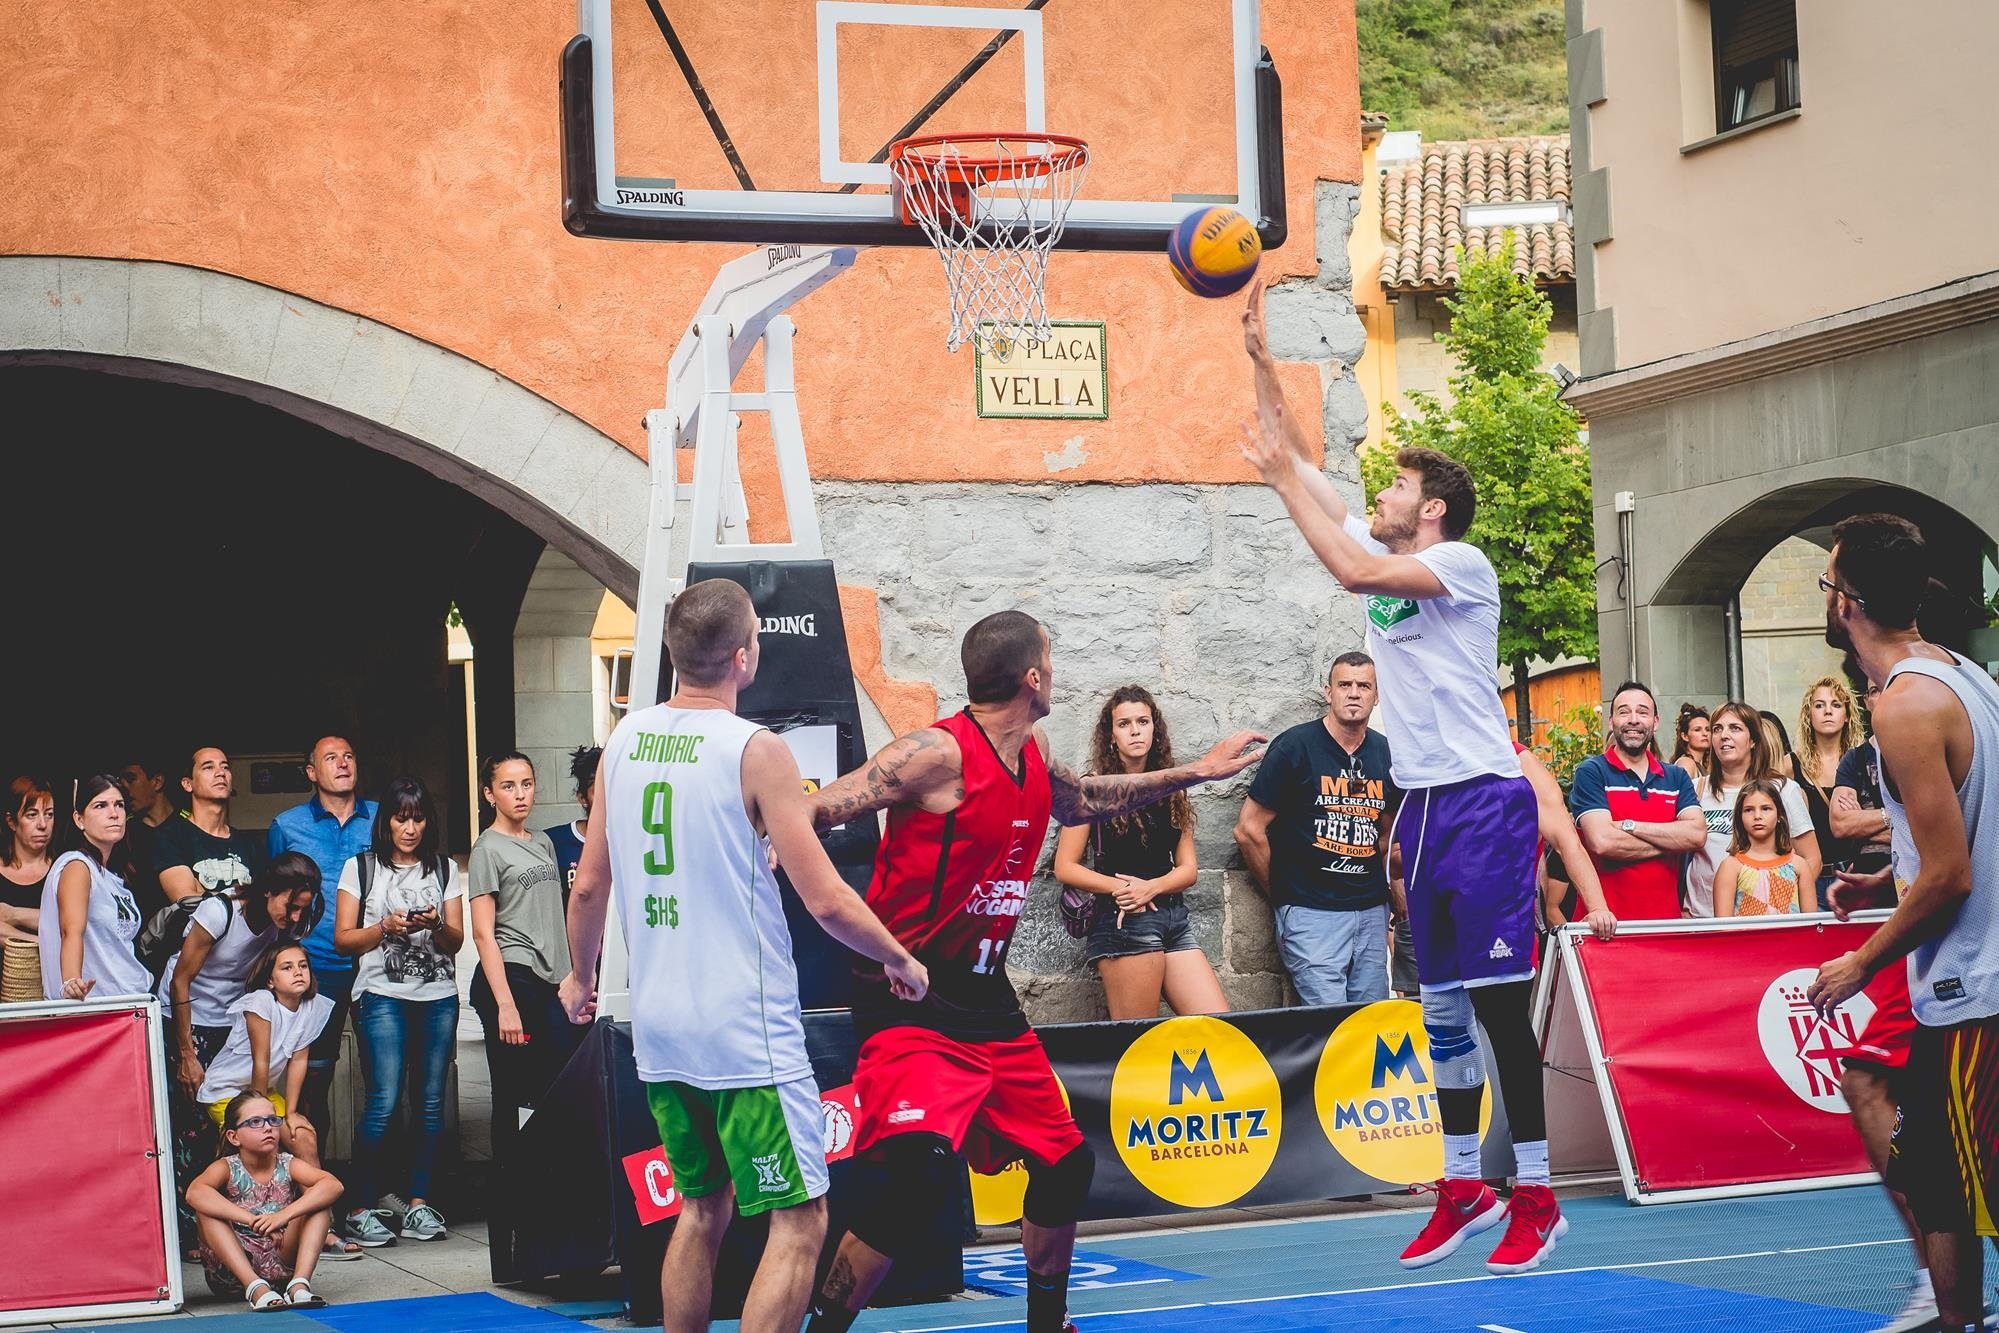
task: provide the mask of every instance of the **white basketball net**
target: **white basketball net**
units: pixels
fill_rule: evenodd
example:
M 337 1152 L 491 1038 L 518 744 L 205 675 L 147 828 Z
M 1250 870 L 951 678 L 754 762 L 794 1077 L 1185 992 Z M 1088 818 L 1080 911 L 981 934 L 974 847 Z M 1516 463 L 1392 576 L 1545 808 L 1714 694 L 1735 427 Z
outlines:
M 922 228 L 943 260 L 950 297 L 951 323 L 947 346 L 953 353 L 969 340 L 988 353 L 1027 337 L 1046 342 L 1052 333 L 1044 294 L 1048 260 L 1086 173 L 1089 155 L 1082 141 L 1021 135 L 984 135 L 904 141 L 891 156 L 890 167 L 901 187 L 903 214 Z

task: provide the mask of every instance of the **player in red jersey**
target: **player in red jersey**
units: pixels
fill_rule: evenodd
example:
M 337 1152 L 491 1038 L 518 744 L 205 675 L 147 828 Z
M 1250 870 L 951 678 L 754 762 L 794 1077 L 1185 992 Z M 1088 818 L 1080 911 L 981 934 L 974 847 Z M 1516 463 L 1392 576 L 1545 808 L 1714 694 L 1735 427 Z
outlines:
M 929 969 L 930 991 L 920 1003 L 896 999 L 876 966 L 858 967 L 854 1019 L 859 1033 L 857 1150 L 880 1164 L 891 1178 L 842 1240 L 819 1297 L 809 1333 L 842 1333 L 929 1221 L 935 1207 L 902 1205 L 905 1199 L 934 1200 L 957 1190 L 956 1152 L 984 1171 L 1021 1158 L 1028 1168 L 1022 1240 L 1029 1268 L 1028 1329 L 1033 1333 L 1065 1330 L 1067 1282 L 1077 1219 L 1095 1167 L 1038 1039 L 1030 1029 L 1003 966 L 1051 818 L 1076 825 L 1141 808 L 1176 791 L 1236 774 L 1257 761 L 1262 734 L 1239 731 L 1192 764 L 1144 773 L 1081 777 L 1052 756 L 1039 722 L 1050 711 L 1050 638 L 1039 623 L 1020 611 L 1005 611 L 983 618 L 966 633 L 961 652 L 970 703 L 962 712 L 892 741 L 863 768 L 830 784 L 815 796 L 815 821 L 823 829 L 887 808 L 887 826 L 865 900 L 892 932 Z

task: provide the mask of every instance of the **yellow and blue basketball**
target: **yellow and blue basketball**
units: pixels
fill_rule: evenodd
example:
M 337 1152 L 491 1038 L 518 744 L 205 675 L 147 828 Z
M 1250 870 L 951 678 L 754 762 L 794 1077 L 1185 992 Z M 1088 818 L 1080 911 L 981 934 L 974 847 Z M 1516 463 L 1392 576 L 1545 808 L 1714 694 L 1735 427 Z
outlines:
M 1187 291 L 1205 298 L 1225 297 L 1242 289 L 1253 277 L 1261 255 L 1261 241 L 1254 224 L 1239 211 L 1226 207 L 1206 207 L 1186 216 L 1169 237 L 1168 256 L 1175 277 Z

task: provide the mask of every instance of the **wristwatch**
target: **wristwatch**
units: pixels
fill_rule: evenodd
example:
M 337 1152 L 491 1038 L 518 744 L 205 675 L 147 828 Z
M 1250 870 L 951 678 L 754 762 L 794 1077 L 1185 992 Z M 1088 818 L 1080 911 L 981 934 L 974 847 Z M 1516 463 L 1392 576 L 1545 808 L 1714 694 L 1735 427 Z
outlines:
M 1618 826 L 1620 830 L 1628 834 L 1635 832 L 1636 821 L 1629 818 L 1620 821 Z

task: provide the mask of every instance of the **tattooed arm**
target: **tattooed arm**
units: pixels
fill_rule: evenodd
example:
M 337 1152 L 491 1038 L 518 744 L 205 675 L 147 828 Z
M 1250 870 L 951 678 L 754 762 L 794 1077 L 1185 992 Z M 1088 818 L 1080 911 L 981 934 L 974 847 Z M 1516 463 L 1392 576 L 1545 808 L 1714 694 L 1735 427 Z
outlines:
M 1034 734 L 1047 766 L 1053 792 L 1053 817 L 1064 825 L 1084 824 L 1141 808 L 1177 791 L 1235 775 L 1260 760 L 1263 751 L 1253 748 L 1268 740 L 1262 733 L 1242 731 L 1225 738 L 1199 760 L 1171 768 L 1141 773 L 1080 776 L 1051 754 L 1045 735 L 1038 726 Z
M 942 813 L 954 808 L 964 795 L 962 757 L 955 738 L 940 728 L 930 727 L 901 736 L 880 750 L 865 766 L 830 783 L 811 797 L 814 827 L 822 831 L 845 823 L 859 816 L 896 805 L 915 806 Z

